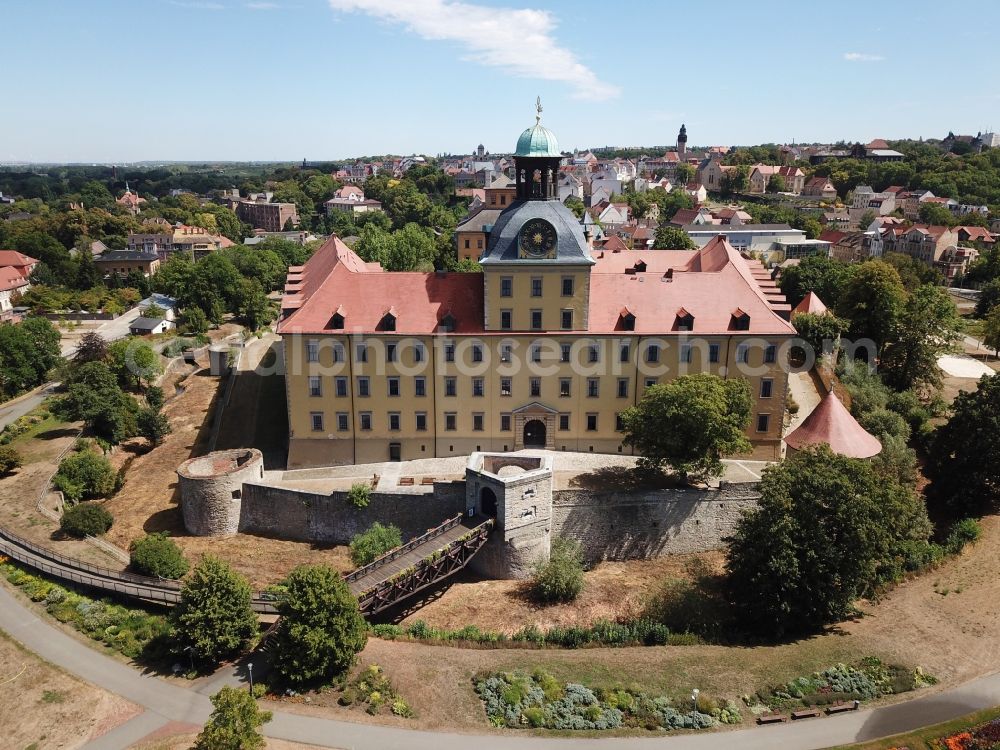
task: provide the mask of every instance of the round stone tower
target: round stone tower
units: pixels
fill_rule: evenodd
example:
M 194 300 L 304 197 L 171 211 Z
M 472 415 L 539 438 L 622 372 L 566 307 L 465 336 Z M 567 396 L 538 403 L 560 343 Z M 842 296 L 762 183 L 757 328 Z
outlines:
M 189 533 L 201 536 L 216 536 L 234 534 L 239 531 L 243 482 L 258 481 L 263 478 L 263 457 L 260 450 L 249 448 L 215 452 L 187 460 L 177 470 L 182 512 L 185 526 Z

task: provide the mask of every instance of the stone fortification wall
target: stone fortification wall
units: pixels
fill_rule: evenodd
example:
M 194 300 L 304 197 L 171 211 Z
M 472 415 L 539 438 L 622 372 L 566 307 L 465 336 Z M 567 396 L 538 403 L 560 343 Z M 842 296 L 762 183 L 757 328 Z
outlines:
M 552 538 L 568 537 L 579 542 L 585 557 L 590 561 L 634 559 L 672 554 L 697 552 L 720 548 L 724 545 L 723 539 L 733 533 L 741 514 L 746 510 L 755 507 L 759 496 L 756 483 L 724 484 L 720 487 L 708 489 L 685 488 L 641 492 L 607 492 L 578 489 L 553 491 Z
M 202 536 L 217 536 L 237 533 L 240 525 L 243 486 L 245 482 L 260 481 L 263 477 L 263 458 L 261 452 L 255 449 L 238 449 L 217 452 L 185 461 L 177 470 L 183 519 L 189 533 Z
M 358 509 L 348 501 L 346 491 L 321 494 L 251 483 L 244 485 L 240 525 L 239 532 L 296 540 L 348 544 L 353 536 L 366 530 L 375 522 L 398 525 L 405 540 L 421 534 L 451 517 L 465 511 L 465 482 L 435 483 L 433 493 L 397 493 L 371 492 L 369 506 Z

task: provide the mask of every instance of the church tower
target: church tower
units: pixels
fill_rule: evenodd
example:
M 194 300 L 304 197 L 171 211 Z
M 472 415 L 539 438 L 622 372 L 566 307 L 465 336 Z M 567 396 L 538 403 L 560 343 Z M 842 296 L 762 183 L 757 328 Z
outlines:
M 687 134 L 685 125 L 682 124 L 679 131 L 677 139 L 677 147 L 678 157 L 681 162 L 686 161 L 686 154 Z

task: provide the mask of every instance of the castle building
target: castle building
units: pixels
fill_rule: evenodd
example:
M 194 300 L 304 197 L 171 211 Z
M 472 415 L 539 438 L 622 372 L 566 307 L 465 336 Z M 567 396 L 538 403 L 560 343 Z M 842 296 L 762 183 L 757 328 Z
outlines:
M 721 234 L 698 250 L 592 251 L 576 216 L 557 199 L 560 153 L 554 134 L 540 124 L 540 115 L 516 142 L 513 201 L 499 210 L 488 234 L 479 273 L 386 272 L 376 263 L 367 263 L 334 236 L 302 266 L 289 267 L 278 330 L 284 342 L 289 424 L 289 468 L 512 451 L 530 447 L 589 452 L 631 453 L 622 442 L 620 413 L 640 400 L 647 388 L 683 374 L 705 372 L 748 379 L 755 399 L 749 434 L 756 458 L 778 459 L 787 386 L 785 347 L 796 333 L 788 321 L 790 309 L 761 264 L 742 256 Z

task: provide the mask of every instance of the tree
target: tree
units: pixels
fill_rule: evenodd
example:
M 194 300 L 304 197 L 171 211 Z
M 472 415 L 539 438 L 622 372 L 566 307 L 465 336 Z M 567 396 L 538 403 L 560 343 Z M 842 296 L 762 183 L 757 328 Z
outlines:
M 164 394 L 163 389 L 158 386 L 149 386 L 144 393 L 147 406 L 158 411 L 163 407 L 164 401 Z
M 165 318 L 166 314 L 165 310 L 154 302 L 149 304 L 148 306 L 141 311 L 142 315 L 148 318 L 161 320 Z
M 960 323 L 955 305 L 944 288 L 927 284 L 919 287 L 906 303 L 895 339 L 888 347 L 881 363 L 884 378 L 889 385 L 901 391 L 912 388 L 923 392 L 940 387 L 942 382 L 938 359 L 952 350 L 960 335 L 958 328 Z
M 924 468 L 925 474 L 931 482 L 928 491 L 929 498 L 958 517 L 984 514 L 1000 507 L 1000 378 L 983 376 L 975 392 L 960 392 L 953 403 L 951 418 L 937 429 L 931 440 Z
M 685 231 L 677 227 L 671 227 L 665 223 L 659 225 L 656 230 L 654 245 L 654 249 L 696 249 L 697 245 Z
M 749 166 L 745 165 L 741 165 L 726 171 L 723 175 L 721 182 L 721 192 L 725 195 L 729 195 L 736 193 L 746 192 L 749 187 Z
M 766 192 L 771 193 L 778 193 L 786 191 L 786 182 L 783 176 L 779 174 L 772 174 L 769 178 L 766 184 Z
M 904 287 L 911 292 L 926 284 L 930 284 L 938 286 L 944 284 L 944 278 L 938 270 L 915 258 L 904 253 L 891 252 L 883 255 L 882 260 L 896 268 Z
M 192 306 L 184 310 L 183 323 L 188 333 L 195 334 L 203 334 L 207 332 L 209 328 L 209 322 L 203 310 L 199 307 Z
M 35 387 L 45 382 L 49 372 L 60 360 L 59 334 L 49 320 L 41 317 L 30 317 L 19 324 L 0 323 L 0 383 L 4 396 L 8 398 Z
M 82 290 L 91 289 L 100 285 L 102 281 L 102 275 L 94 263 L 92 254 L 87 249 L 80 252 L 77 262 L 77 269 L 74 282 L 75 288 Z
M 938 226 L 955 226 L 957 222 L 955 215 L 945 206 L 937 203 L 927 202 L 922 202 L 919 208 L 919 216 L 922 223 Z
M 65 508 L 60 520 L 60 530 L 67 534 L 79 538 L 83 538 L 87 536 L 98 536 L 108 531 L 113 524 L 113 516 L 104 508 L 99 505 L 85 503 Z
M 269 322 L 274 316 L 274 311 L 260 282 L 256 279 L 243 280 L 240 285 L 234 306 L 234 313 L 241 318 L 247 327 L 251 330 L 256 330 Z
M 211 555 L 206 555 L 195 569 L 182 588 L 180 601 L 170 614 L 179 653 L 189 649 L 193 659 L 203 664 L 213 664 L 239 653 L 258 632 L 258 620 L 251 606 L 252 594 L 248 581 L 224 562 Z
M 660 471 L 668 464 L 682 478 L 692 475 L 699 478 L 722 474 L 722 455 L 749 451 L 751 447 L 744 433 L 750 422 L 752 399 L 749 383 L 742 379 L 725 379 L 709 374 L 684 375 L 669 383 L 649 388 L 638 405 L 625 410 L 622 414 L 624 443 L 637 449 L 641 455 L 638 463 L 645 468 Z
M 896 269 L 883 261 L 873 260 L 861 264 L 855 269 L 836 308 L 837 314 L 851 320 L 850 333 L 855 341 L 866 338 L 874 341 L 877 351 L 881 352 L 887 342 L 895 336 L 906 303 L 906 293 Z
M 149 441 L 150 445 L 154 447 L 161 444 L 163 440 L 172 430 L 168 419 L 160 410 L 147 406 L 140 409 L 137 415 L 137 426 L 138 434 Z
M 400 529 L 394 525 L 383 526 L 380 522 L 376 522 L 364 532 L 353 537 L 350 543 L 350 557 L 355 566 L 361 567 L 370 563 L 387 552 L 402 545 L 402 541 Z
M 131 558 L 131 566 L 140 574 L 170 579 L 180 579 L 189 569 L 189 563 L 185 558 L 182 551 L 166 532 L 148 534 L 132 542 L 129 549 Z
M 579 544 L 567 538 L 558 538 L 552 543 L 549 560 L 536 566 L 531 582 L 531 591 L 535 598 L 542 602 L 548 603 L 573 601 L 578 597 L 584 586 L 584 568 Z
M 779 279 L 779 286 L 792 306 L 797 305 L 809 291 L 813 291 L 830 308 L 836 307 L 843 295 L 852 275 L 854 267 L 840 261 L 821 255 L 811 255 L 802 259 L 798 265 L 784 269 Z
M 575 195 L 570 195 L 565 199 L 564 203 L 574 214 L 578 219 L 582 219 L 585 212 L 587 211 L 582 199 Z
M 678 163 L 675 169 L 675 177 L 677 184 L 684 186 L 688 184 L 694 177 L 696 173 L 695 169 L 692 165 L 681 162 L 683 163 Z
M 55 398 L 51 411 L 65 421 L 84 421 L 97 437 L 112 446 L 136 434 L 136 420 L 138 405 L 134 398 L 122 391 L 115 376 L 105 362 L 88 362 L 78 367 L 72 372 L 65 395 Z
M 141 388 L 143 383 L 150 384 L 157 378 L 162 371 L 159 354 L 148 344 L 137 338 L 130 337 L 113 341 L 108 348 L 108 364 L 122 388 Z
M 838 348 L 840 337 L 848 330 L 848 322 L 831 314 L 796 313 L 792 318 L 792 324 L 800 338 L 804 340 L 811 349 L 817 361 L 824 356 L 832 356 Z
M 976 303 L 975 314 L 976 318 L 986 318 L 989 314 L 1000 302 L 1000 277 L 991 280 L 984 285 L 981 290 L 980 296 Z
M 858 222 L 858 227 L 863 230 L 867 230 L 868 228 L 878 217 L 874 210 L 870 209 L 866 209 L 861 215 Z
M 214 709 L 209 719 L 195 741 L 194 750 L 263 750 L 265 742 L 260 730 L 263 725 L 271 720 L 272 716 L 271 712 L 260 710 L 254 697 L 244 690 L 229 686 L 225 686 L 211 698 Z
M 836 455 L 825 445 L 795 453 L 783 463 L 766 468 L 760 486 L 761 498 L 756 509 L 740 519 L 727 552 L 727 585 L 742 619 L 752 631 L 776 637 L 808 632 L 845 617 L 856 599 L 871 594 L 899 574 L 903 550 L 908 543 L 925 542 L 931 528 L 922 502 L 914 493 L 876 473 L 869 462 Z
M 52 481 L 54 486 L 62 492 L 70 503 L 110 496 L 118 488 L 118 474 L 104 456 L 91 449 L 87 449 L 72 453 L 61 461 Z
M 78 343 L 74 361 L 78 363 L 83 363 L 97 361 L 106 361 L 108 354 L 108 343 L 99 333 L 93 332 L 85 332 Z
M 986 317 L 983 329 L 983 340 L 986 345 L 995 351 L 1000 347 L 1000 304 L 992 308 Z
M 0 446 L 0 475 L 8 475 L 23 465 L 23 459 L 20 453 L 13 447 L 8 445 Z
M 298 685 L 322 682 L 339 675 L 351 667 L 357 654 L 364 648 L 367 638 L 367 626 L 358 608 L 358 604 L 342 577 L 328 566 L 298 566 L 286 579 L 286 595 L 278 604 L 280 623 L 274 642 L 275 667 L 285 680 Z

